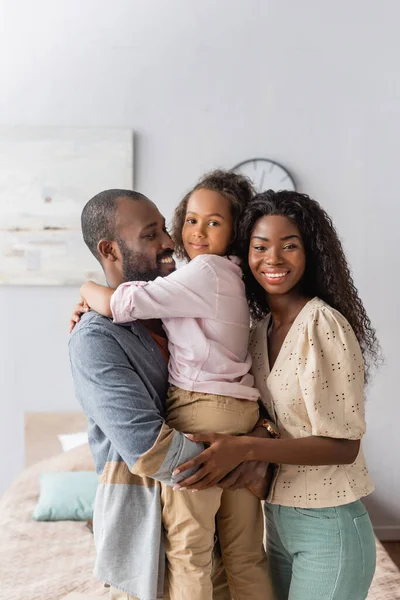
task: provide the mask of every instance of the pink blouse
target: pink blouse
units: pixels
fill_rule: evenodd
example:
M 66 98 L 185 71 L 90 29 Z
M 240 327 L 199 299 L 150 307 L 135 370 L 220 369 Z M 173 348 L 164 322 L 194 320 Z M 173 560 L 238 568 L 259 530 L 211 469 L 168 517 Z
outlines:
M 248 349 L 250 319 L 241 270 L 237 258 L 212 255 L 200 255 L 170 275 L 150 282 L 130 282 L 122 284 L 114 293 L 111 300 L 111 308 L 115 323 L 125 323 L 137 319 L 161 318 L 169 341 L 170 360 L 169 365 L 169 380 L 171 384 L 185 390 L 230 396 L 241 399 L 257 401 L 260 393 L 254 387 L 254 378 L 250 373 L 251 359 Z

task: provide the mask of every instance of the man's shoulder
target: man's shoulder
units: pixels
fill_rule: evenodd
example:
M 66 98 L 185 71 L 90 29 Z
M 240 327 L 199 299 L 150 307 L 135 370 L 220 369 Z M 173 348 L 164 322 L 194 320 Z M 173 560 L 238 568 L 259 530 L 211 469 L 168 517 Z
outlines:
M 79 323 L 76 324 L 71 334 L 71 339 L 77 335 L 88 334 L 93 331 L 97 331 L 102 330 L 106 333 L 108 332 L 112 333 L 116 331 L 118 326 L 110 319 L 101 315 L 96 312 L 91 310 L 87 313 L 83 314 Z
M 94 311 L 90 311 L 82 316 L 80 322 L 76 324 L 71 334 L 69 341 L 69 345 L 76 345 L 80 343 L 88 343 L 97 339 L 100 341 L 105 338 L 113 339 L 117 343 L 123 346 L 132 345 L 136 342 L 136 336 L 132 334 L 136 328 L 136 322 L 125 325 L 120 325 L 115 323 L 110 319 L 99 314 Z

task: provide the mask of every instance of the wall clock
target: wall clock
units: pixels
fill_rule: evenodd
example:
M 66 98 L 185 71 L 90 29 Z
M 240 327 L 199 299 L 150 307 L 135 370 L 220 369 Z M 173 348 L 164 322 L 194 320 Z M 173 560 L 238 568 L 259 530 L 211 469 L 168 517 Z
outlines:
M 292 176 L 287 169 L 278 163 L 269 159 L 261 158 L 255 158 L 241 162 L 232 169 L 235 172 L 249 177 L 258 193 L 271 189 L 275 191 L 286 190 L 295 191 L 295 184 Z

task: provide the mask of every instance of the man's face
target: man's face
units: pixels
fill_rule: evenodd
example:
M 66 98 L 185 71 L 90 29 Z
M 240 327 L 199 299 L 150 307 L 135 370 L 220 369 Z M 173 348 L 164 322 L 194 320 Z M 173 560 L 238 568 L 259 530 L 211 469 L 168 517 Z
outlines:
M 108 282 L 111 287 L 116 287 L 126 281 L 150 281 L 159 276 L 163 277 L 175 271 L 175 263 L 173 256 L 174 244 L 165 227 L 165 220 L 152 202 L 146 199 L 134 200 L 127 198 L 121 198 L 118 202 L 116 221 L 116 248 L 119 260 L 115 262 L 111 273 L 106 273 Z

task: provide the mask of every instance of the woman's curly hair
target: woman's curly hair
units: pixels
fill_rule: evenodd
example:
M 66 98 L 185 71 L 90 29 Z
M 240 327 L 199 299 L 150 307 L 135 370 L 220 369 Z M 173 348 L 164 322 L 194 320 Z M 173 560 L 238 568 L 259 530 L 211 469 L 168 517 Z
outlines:
M 306 296 L 313 297 L 317 296 L 345 316 L 353 329 L 360 345 L 364 357 L 366 381 L 372 365 L 378 365 L 381 360 L 380 346 L 375 333 L 353 281 L 341 243 L 331 219 L 318 203 L 305 194 L 289 191 L 269 191 L 257 194 L 247 206 L 242 217 L 240 230 L 241 248 L 240 255 L 242 259 L 244 278 L 252 319 L 256 321 L 266 316 L 269 311 L 265 292 L 252 275 L 248 262 L 248 253 L 251 236 L 257 221 L 264 216 L 277 215 L 286 217 L 296 224 L 302 237 L 306 255 L 306 267 L 302 282 L 302 290 Z
M 250 181 L 247 177 L 237 174 L 231 171 L 215 170 L 202 177 L 199 181 L 183 198 L 175 210 L 172 222 L 172 229 L 171 234 L 175 244 L 175 253 L 178 258 L 189 260 L 183 244 L 182 235 L 182 230 L 185 222 L 187 206 L 189 199 L 194 192 L 201 189 L 208 189 L 219 193 L 230 201 L 233 221 L 233 233 L 231 241 L 227 251 L 227 255 L 237 255 L 239 250 L 238 243 L 238 235 L 239 223 L 245 207 L 254 195 L 254 189 Z

